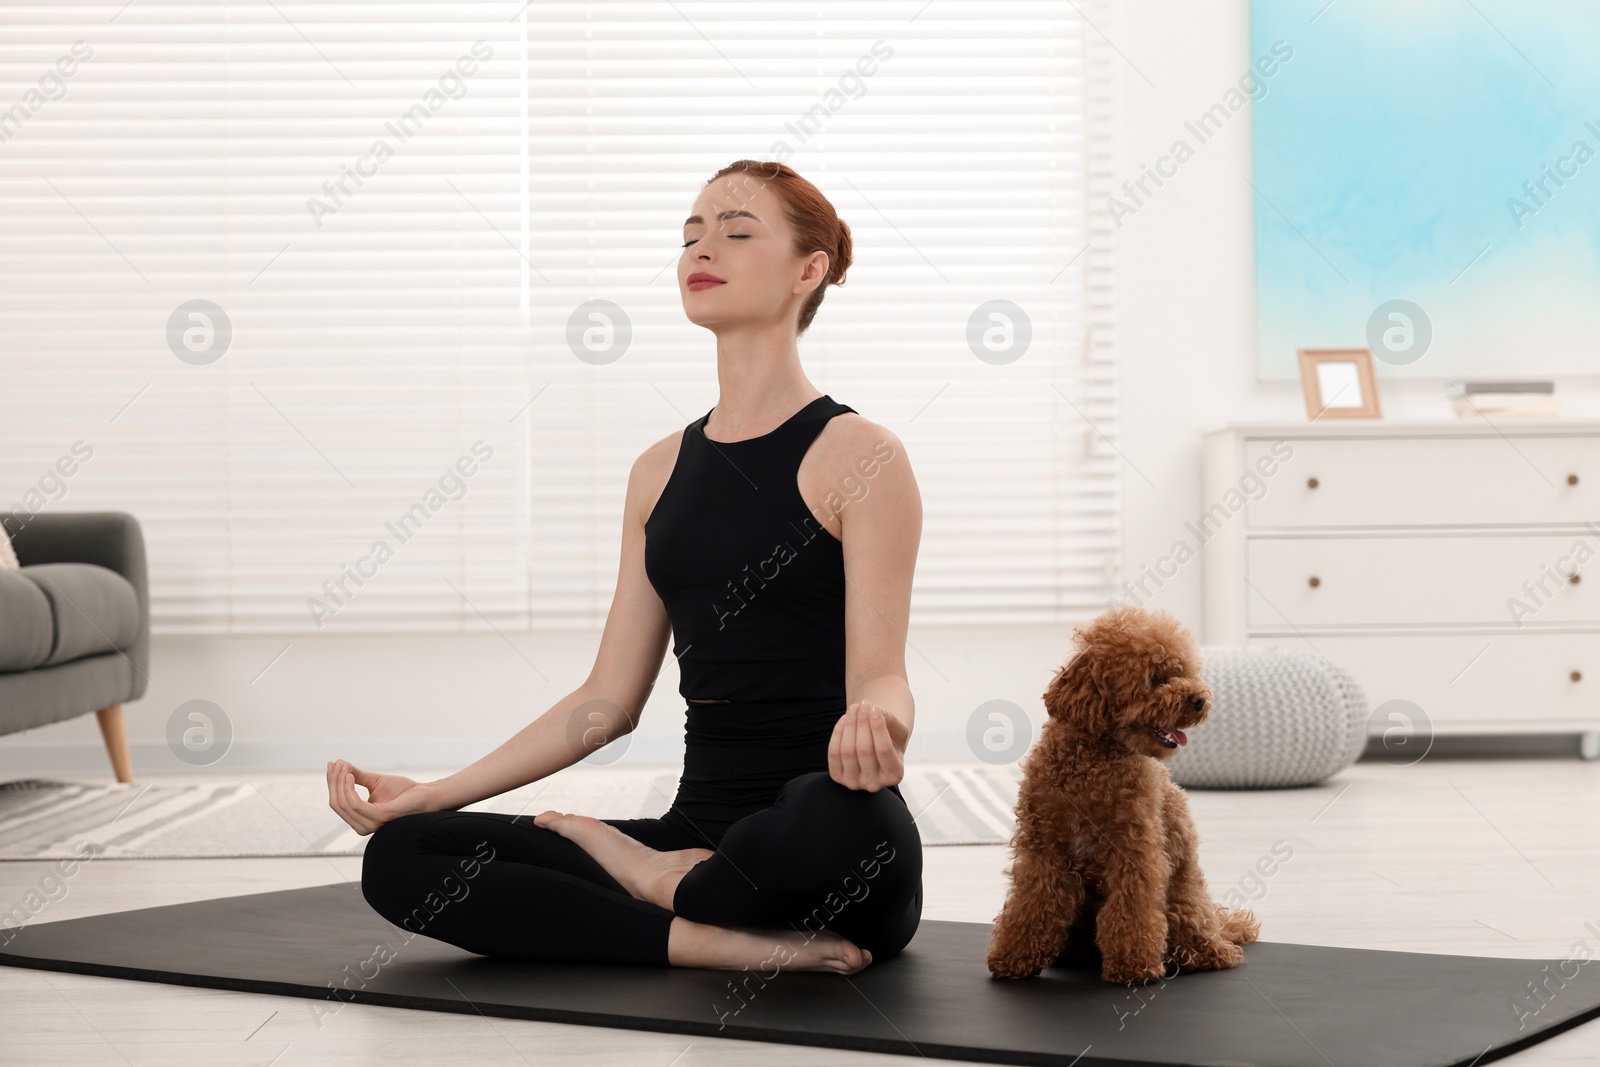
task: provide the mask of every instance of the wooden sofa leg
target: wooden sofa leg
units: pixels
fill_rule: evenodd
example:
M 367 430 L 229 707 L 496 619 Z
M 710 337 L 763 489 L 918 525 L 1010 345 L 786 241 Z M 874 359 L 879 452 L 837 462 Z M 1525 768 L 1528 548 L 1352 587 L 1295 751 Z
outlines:
M 117 780 L 122 783 L 131 783 L 133 779 L 121 705 L 117 704 L 98 710 L 96 714 L 103 739 Z

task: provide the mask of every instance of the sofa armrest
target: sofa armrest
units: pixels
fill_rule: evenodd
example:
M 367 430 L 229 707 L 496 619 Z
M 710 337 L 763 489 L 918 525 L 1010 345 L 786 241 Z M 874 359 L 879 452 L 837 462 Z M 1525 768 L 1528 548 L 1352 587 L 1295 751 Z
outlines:
M 139 612 L 138 635 L 124 652 L 134 667 L 133 690 L 126 699 L 130 701 L 140 698 L 147 690 L 150 640 L 148 582 L 145 549 L 141 526 L 132 514 L 115 511 L 93 512 L 43 512 L 23 517 L 14 512 L 0 517 L 10 535 L 21 566 L 49 563 L 77 562 L 101 565 L 123 576 L 135 589 Z

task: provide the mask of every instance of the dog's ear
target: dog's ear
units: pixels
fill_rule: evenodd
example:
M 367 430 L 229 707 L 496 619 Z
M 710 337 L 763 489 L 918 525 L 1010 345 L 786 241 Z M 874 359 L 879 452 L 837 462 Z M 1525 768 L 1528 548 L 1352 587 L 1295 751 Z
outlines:
M 1057 673 L 1042 696 L 1046 710 L 1050 718 L 1081 731 L 1089 733 L 1098 733 L 1105 728 L 1105 701 L 1093 674 L 1092 657 L 1087 650 L 1080 650 Z

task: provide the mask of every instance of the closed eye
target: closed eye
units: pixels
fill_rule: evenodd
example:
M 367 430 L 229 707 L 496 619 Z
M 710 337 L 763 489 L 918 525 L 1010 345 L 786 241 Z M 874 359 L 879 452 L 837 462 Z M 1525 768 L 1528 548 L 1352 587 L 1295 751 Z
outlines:
M 728 237 L 733 238 L 747 239 L 753 235 L 743 234 L 729 234 Z M 683 243 L 682 247 L 687 248 L 699 239 L 692 239 Z

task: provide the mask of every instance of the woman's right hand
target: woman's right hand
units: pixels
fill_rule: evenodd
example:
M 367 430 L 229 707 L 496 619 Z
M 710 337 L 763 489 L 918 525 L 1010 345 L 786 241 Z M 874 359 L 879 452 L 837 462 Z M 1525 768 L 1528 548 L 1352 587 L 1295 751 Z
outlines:
M 428 787 L 404 776 L 364 771 L 343 760 L 333 760 L 326 765 L 330 807 L 348 824 L 364 837 L 388 822 L 408 814 L 435 810 L 433 796 Z M 356 784 L 368 789 L 368 797 L 364 799 L 356 793 Z

